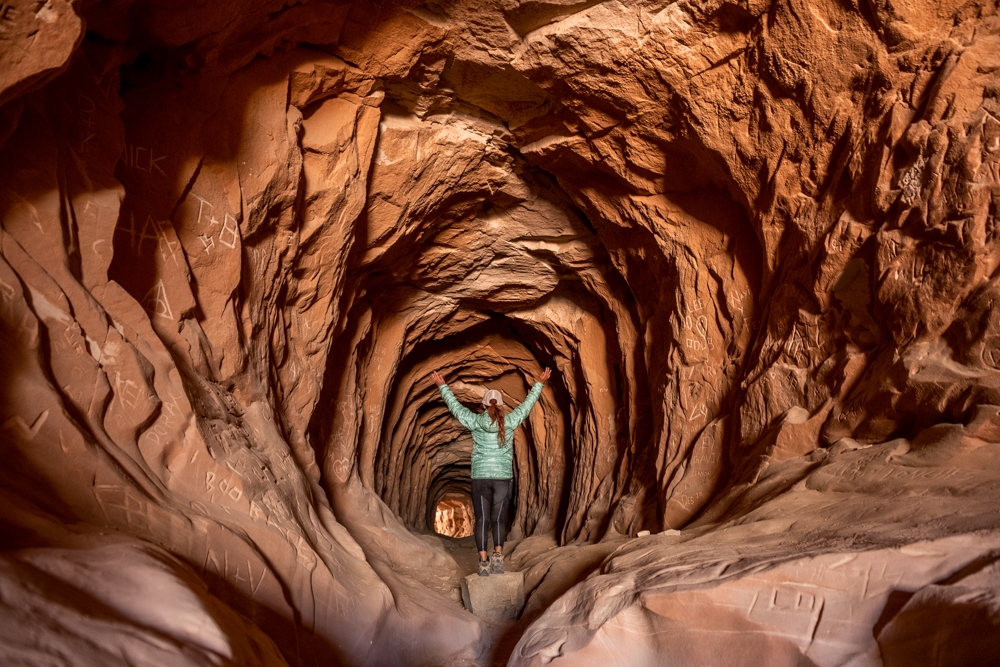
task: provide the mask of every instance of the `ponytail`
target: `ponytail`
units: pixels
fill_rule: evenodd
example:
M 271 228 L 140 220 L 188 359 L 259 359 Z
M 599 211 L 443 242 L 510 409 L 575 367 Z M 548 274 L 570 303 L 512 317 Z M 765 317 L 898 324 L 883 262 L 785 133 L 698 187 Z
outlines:
M 490 404 L 487 409 L 491 419 L 491 423 L 496 424 L 498 428 L 498 447 L 504 447 L 506 443 L 506 436 L 504 415 L 501 408 L 498 404 L 496 399 L 491 399 Z

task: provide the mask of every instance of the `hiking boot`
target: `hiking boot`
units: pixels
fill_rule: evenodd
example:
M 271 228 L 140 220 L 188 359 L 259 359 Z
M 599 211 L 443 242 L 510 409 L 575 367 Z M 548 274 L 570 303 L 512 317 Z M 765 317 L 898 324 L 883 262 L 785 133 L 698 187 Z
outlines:
M 489 576 L 490 572 L 490 560 L 484 561 L 479 561 L 478 570 L 478 575 L 484 577 Z M 502 564 L 501 566 L 501 572 L 502 570 Z
M 495 551 L 490 555 L 489 568 L 491 574 L 504 574 L 503 558 L 503 554 Z M 481 563 L 479 567 L 483 567 Z

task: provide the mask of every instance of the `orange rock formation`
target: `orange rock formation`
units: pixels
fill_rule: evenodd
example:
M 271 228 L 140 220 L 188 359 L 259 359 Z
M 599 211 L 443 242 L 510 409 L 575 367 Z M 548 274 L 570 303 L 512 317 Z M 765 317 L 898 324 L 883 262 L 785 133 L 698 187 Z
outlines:
M 4 662 L 92 664 L 595 665 L 912 665 L 934 654 L 945 664 L 989 664 L 997 644 L 1000 448 L 1000 16 L 993 1 L 563 0 L 194 3 L 151 0 L 0 2 L 0 419 L 5 466 L 0 467 L 0 654 Z M 461 401 L 477 404 L 487 384 L 517 403 L 544 366 L 558 371 L 516 441 L 517 492 L 510 566 L 525 572 L 527 604 L 521 623 L 499 628 L 464 611 L 457 594 L 467 548 L 432 533 L 440 501 L 467 493 L 471 441 L 440 402 L 429 372 L 440 369 Z

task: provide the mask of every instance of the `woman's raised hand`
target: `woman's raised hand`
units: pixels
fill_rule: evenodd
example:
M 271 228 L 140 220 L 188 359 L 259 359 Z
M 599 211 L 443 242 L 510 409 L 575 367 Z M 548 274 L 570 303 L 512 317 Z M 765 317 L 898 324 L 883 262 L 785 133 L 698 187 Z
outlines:
M 439 386 L 445 384 L 445 380 L 441 374 L 435 370 L 432 372 L 431 377 L 435 384 Z
M 539 380 L 544 383 L 548 381 L 551 376 L 551 368 L 546 367 L 543 372 Z

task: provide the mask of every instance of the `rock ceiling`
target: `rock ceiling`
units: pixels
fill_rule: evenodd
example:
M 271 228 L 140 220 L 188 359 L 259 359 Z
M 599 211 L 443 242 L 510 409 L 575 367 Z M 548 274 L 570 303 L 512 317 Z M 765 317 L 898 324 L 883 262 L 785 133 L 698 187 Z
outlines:
M 994 1 L 801 0 L 335 2 L 8 1 L 0 6 L 0 418 L 5 465 L 0 468 L 0 655 L 19 664 L 239 664 L 449 665 L 636 664 L 905 665 L 933 650 L 953 664 L 987 664 L 1000 601 L 1000 309 L 1000 14 Z M 428 374 L 440 369 L 462 401 L 476 404 L 486 384 L 518 402 L 545 366 L 557 372 L 518 438 L 514 565 L 525 571 L 530 600 L 512 646 L 499 650 L 494 630 L 453 599 L 462 567 L 433 530 L 438 502 L 465 496 L 472 440 L 448 414 Z

